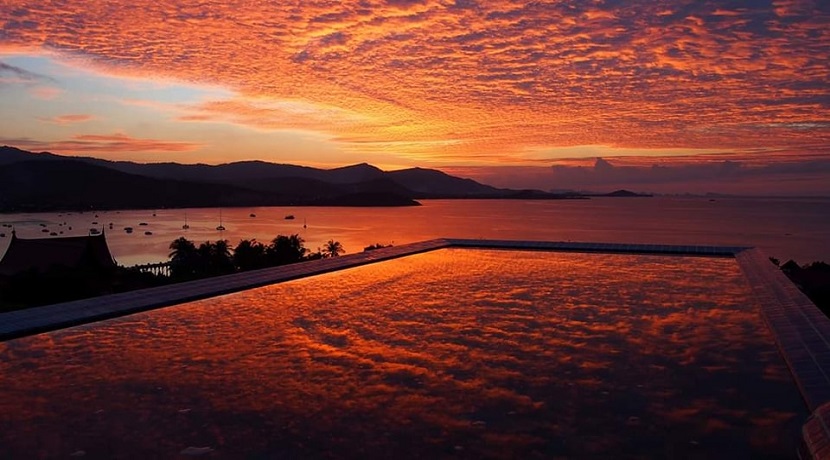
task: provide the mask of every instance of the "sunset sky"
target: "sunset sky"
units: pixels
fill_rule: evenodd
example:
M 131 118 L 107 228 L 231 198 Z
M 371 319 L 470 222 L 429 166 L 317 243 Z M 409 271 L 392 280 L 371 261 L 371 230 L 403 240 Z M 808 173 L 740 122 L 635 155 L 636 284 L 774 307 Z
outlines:
M 218 163 L 249 159 L 327 167 L 366 162 L 388 169 L 416 166 L 431 167 L 501 186 L 550 189 L 631 186 L 647 191 L 830 194 L 830 2 L 817 0 L 693 1 L 618 0 L 517 2 L 508 0 L 210 1 L 0 0 L 0 143 L 36 151 L 148 162 Z

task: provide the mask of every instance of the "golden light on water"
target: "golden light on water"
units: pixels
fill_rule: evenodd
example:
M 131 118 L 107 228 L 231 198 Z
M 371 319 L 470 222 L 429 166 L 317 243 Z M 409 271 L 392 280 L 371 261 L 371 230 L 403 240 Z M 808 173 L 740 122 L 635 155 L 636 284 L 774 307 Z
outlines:
M 499 251 L 442 250 L 0 344 L 0 367 L 4 388 L 0 401 L 0 456 L 65 456 L 80 449 L 97 456 L 174 455 L 188 446 L 209 446 L 224 456 L 371 457 L 375 456 L 501 458 L 587 455 L 662 456 L 672 453 L 704 457 L 790 454 L 805 408 L 733 260 L 720 259 Z

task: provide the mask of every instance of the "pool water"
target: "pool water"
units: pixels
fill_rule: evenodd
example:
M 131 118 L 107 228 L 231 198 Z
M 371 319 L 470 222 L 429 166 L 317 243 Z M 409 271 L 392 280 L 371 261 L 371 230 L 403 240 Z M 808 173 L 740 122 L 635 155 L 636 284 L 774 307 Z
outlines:
M 21 339 L 0 343 L 0 457 L 39 458 L 84 454 L 89 457 L 131 458 L 168 457 L 195 451 L 207 458 L 549 458 L 556 457 L 791 458 L 807 411 L 734 259 L 456 249 L 445 249 Z

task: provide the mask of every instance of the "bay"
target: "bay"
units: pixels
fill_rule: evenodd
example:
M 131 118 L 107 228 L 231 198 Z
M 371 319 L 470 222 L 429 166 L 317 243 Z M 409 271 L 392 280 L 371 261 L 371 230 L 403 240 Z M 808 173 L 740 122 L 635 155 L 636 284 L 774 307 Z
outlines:
M 181 235 L 197 243 L 225 239 L 235 246 L 242 238 L 268 242 L 279 234 L 298 234 L 305 239 L 307 248 L 315 250 L 331 238 L 341 242 L 348 253 L 360 252 L 370 244 L 401 244 L 441 237 L 596 242 L 757 246 L 782 262 L 792 258 L 802 264 L 817 260 L 830 261 L 830 198 L 741 198 L 653 197 L 649 198 L 595 198 L 587 200 L 422 200 L 423 206 L 395 208 L 288 207 L 173 209 L 60 213 L 28 213 L 0 215 L 0 224 L 12 225 L 20 238 L 48 237 L 51 231 L 66 236 L 86 235 L 91 227 L 104 231 L 113 254 L 119 264 L 127 266 L 168 260 L 169 243 Z M 6 237 L 0 239 L 0 253 L 5 253 L 12 227 L 0 227 Z M 125 233 L 124 227 L 133 227 L 133 234 Z M 215 230 L 220 223 L 220 215 L 224 231 Z M 186 218 L 189 229 L 182 229 Z

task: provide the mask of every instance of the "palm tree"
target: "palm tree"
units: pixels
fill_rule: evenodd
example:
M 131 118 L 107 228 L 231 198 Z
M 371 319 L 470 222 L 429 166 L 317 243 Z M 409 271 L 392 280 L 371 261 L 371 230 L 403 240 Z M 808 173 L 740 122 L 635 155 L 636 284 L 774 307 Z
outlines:
M 228 244 L 228 240 L 218 240 L 212 244 L 210 254 L 210 264 L 212 265 L 212 269 L 217 273 L 229 273 L 234 271 L 235 267 L 232 260 L 231 249 Z
M 214 242 L 207 241 L 201 244 L 196 251 L 198 258 L 198 264 L 195 268 L 196 274 L 201 277 L 230 273 L 236 270 L 232 260 L 231 253 L 227 240 L 218 240 Z
M 271 245 L 266 250 L 269 261 L 272 265 L 280 265 L 298 262 L 302 260 L 308 250 L 304 246 L 304 240 L 297 233 L 290 236 L 279 235 L 273 240 Z
M 263 244 L 254 240 L 241 240 L 234 250 L 233 257 L 233 262 L 240 271 L 262 268 L 266 265 L 265 257 L 266 249 Z
M 172 242 L 169 247 L 171 251 L 169 254 L 170 262 L 171 278 L 188 279 L 194 277 L 198 270 L 199 260 L 199 255 L 195 244 L 184 237 L 180 237 Z
M 169 253 L 169 257 L 173 260 L 185 258 L 195 253 L 196 251 L 196 247 L 194 243 L 184 237 L 179 237 L 179 238 L 170 243 L 169 249 L 172 251 Z
M 324 258 L 332 257 L 336 257 L 345 252 L 345 251 L 341 243 L 333 240 L 329 240 L 322 248 L 322 253 Z

